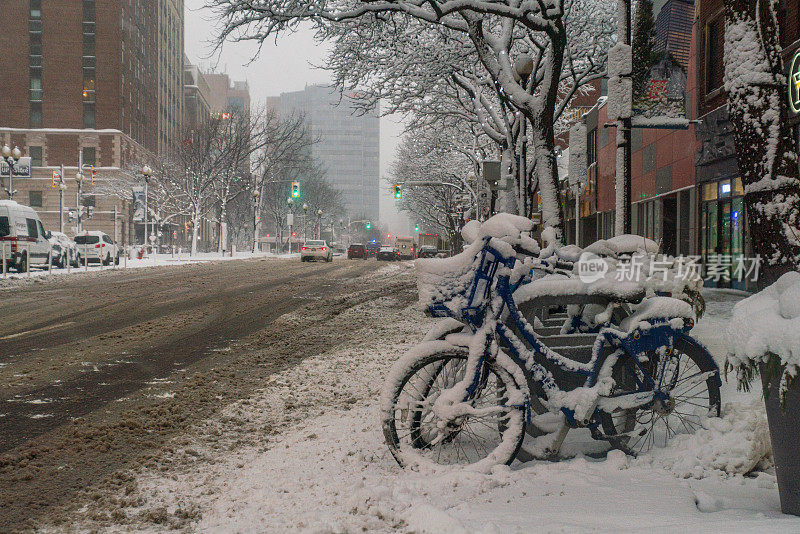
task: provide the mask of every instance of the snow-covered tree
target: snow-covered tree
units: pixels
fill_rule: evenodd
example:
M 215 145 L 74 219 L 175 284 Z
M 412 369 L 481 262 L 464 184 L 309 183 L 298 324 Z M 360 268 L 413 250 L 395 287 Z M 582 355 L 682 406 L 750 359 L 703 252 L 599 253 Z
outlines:
M 475 218 L 478 185 L 475 172 L 476 160 L 474 151 L 470 146 L 472 139 L 464 130 L 454 127 L 445 129 L 429 129 L 408 133 L 404 136 L 390 171 L 394 182 L 409 184 L 403 187 L 403 197 L 398 206 L 400 210 L 409 213 L 411 219 L 428 229 L 448 238 L 454 251 L 460 246 L 460 231 L 467 218 Z M 411 185 L 414 181 L 420 185 Z
M 745 191 L 745 203 L 754 252 L 760 255 L 766 264 L 760 283 L 766 285 L 785 272 L 800 267 L 800 178 L 798 168 L 798 157 L 786 120 L 788 105 L 787 84 L 781 53 L 778 18 L 779 0 L 725 0 L 726 14 L 725 46 L 724 51 L 725 71 L 724 86 L 727 93 L 739 168 Z
M 632 40 L 633 86 L 634 100 L 637 95 L 647 94 L 647 86 L 653 61 L 654 34 L 653 8 L 651 0 L 639 0 L 636 4 L 634 19 L 633 36 Z
M 563 95 L 562 74 L 565 68 L 580 70 L 584 65 L 569 58 L 567 19 L 576 5 L 583 10 L 585 26 L 597 30 L 613 13 L 614 0 L 542 0 L 521 3 L 516 0 L 432 0 L 424 2 L 416 0 L 380 0 L 369 2 L 346 1 L 332 4 L 323 0 L 265 0 L 255 3 L 248 0 L 207 0 L 224 21 L 219 42 L 229 39 L 240 41 L 253 40 L 260 44 L 282 32 L 290 31 L 303 22 L 310 21 L 324 27 L 326 23 L 365 20 L 372 24 L 394 24 L 397 18 L 411 17 L 421 22 L 461 33 L 468 38 L 477 58 L 497 89 L 526 119 L 530 137 L 531 157 L 536 162 L 535 171 L 543 202 L 542 211 L 544 225 L 554 227 L 557 239 L 561 238 L 563 222 L 559 199 L 558 174 L 555 153 L 555 117 L 559 96 Z

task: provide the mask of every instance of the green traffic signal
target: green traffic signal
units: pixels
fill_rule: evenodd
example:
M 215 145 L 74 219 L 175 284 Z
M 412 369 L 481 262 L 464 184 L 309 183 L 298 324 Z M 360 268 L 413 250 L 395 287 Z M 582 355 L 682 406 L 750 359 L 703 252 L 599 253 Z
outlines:
M 300 194 L 300 186 L 299 182 L 294 181 L 296 182 L 292 182 L 291 196 L 294 198 L 298 198 Z
M 399 200 L 402 199 L 402 184 L 396 184 L 394 187 L 395 194 L 394 192 L 395 199 Z
M 365 227 L 367 230 L 371 229 L 371 222 L 367 221 L 369 222 L 366 222 Z
M 419 232 L 419 226 L 417 223 L 414 228 L 415 233 L 416 232 Z

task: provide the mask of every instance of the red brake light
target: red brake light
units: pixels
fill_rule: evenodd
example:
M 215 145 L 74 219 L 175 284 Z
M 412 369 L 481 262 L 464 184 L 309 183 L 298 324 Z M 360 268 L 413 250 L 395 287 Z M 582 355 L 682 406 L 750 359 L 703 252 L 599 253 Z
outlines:
M 102 245 L 101 244 L 97 244 L 96 243 L 95 248 L 101 248 Z
M 322 252 L 323 251 L 325 251 L 328 249 L 325 247 L 321 247 Z
M 306 250 L 306 248 L 304 245 L 301 250 Z

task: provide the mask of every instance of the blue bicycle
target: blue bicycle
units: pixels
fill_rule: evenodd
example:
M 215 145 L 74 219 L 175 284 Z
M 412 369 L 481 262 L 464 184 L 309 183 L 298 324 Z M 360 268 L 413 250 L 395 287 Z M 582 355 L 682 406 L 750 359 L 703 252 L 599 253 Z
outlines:
M 667 297 L 644 298 L 644 291 L 638 284 L 600 281 L 587 284 L 564 275 L 531 276 L 531 265 L 516 259 L 521 251 L 500 238 L 484 237 L 463 254 L 445 261 L 430 274 L 427 287 L 427 312 L 434 317 L 450 317 L 467 326 L 415 347 L 392 368 L 380 402 L 384 436 L 392 454 L 401 466 L 438 465 L 468 465 L 478 469 L 534 458 L 556 458 L 570 428 L 589 428 L 593 437 L 634 455 L 656 446 L 665 446 L 675 434 L 695 432 L 705 417 L 720 415 L 720 371 L 711 355 L 687 334 L 694 324 L 694 314 L 688 303 Z M 589 331 L 567 327 L 575 319 L 563 311 L 571 306 L 597 310 L 596 325 Z M 634 314 L 613 314 L 616 308 L 639 304 Z

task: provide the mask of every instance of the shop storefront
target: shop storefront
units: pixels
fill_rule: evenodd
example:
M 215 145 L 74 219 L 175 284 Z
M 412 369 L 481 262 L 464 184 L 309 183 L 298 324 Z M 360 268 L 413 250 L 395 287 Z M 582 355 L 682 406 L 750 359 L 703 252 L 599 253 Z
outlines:
M 708 285 L 723 287 L 745 288 L 743 284 L 736 280 L 734 274 L 736 267 L 744 262 L 745 252 L 746 220 L 741 179 L 735 176 L 734 178 L 705 183 L 701 185 L 702 197 L 700 219 L 700 252 L 708 280 Z

